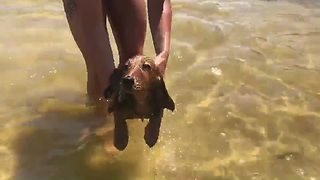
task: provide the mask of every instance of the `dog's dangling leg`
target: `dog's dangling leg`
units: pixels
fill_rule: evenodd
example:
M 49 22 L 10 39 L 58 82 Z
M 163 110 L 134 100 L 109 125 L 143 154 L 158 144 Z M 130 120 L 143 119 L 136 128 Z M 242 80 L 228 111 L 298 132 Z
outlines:
M 115 114 L 114 122 L 115 126 L 114 131 L 114 145 L 117 149 L 121 151 L 125 149 L 128 143 L 129 138 L 128 133 L 128 129 L 127 124 L 125 120 L 126 119 L 118 118 Z
M 144 138 L 146 143 L 150 148 L 154 146 L 156 143 L 158 139 L 159 135 L 160 128 L 161 124 L 162 114 L 163 116 L 163 110 L 161 110 L 159 114 L 152 117 L 150 119 L 146 127 L 145 128 L 145 133 Z

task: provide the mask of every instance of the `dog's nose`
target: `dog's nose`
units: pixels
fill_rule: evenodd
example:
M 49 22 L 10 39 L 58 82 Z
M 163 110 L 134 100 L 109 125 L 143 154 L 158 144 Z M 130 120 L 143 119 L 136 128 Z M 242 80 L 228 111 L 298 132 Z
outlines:
M 125 76 L 122 80 L 123 84 L 127 87 L 131 88 L 134 84 L 134 78 L 131 76 Z

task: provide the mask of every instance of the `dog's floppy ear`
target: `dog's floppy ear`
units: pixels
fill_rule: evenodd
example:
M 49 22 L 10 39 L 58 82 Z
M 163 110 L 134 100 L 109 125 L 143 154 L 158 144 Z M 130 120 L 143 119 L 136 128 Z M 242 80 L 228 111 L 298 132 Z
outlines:
M 120 70 L 118 68 L 114 70 L 109 79 L 109 84 L 110 82 L 109 86 L 105 89 L 104 93 L 104 97 L 107 99 L 111 98 L 114 93 L 116 92 L 119 87 L 121 79 L 122 74 Z
M 163 78 L 159 76 L 156 88 L 155 96 L 156 98 L 156 102 L 159 103 L 160 108 L 166 108 L 172 111 L 176 110 L 175 109 L 175 104 L 171 97 L 170 96 L 166 88 Z

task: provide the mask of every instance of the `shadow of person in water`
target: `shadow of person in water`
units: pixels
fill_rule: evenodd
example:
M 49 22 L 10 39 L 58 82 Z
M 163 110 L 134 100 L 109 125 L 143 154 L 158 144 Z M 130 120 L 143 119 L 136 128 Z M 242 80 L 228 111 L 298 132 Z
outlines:
M 113 123 L 106 122 L 105 118 L 98 117 L 89 109 L 82 105 L 69 105 L 58 103 L 57 100 L 48 100 L 53 102 L 37 107 L 38 111 L 33 119 L 27 121 L 21 125 L 14 127 L 14 136 L 10 141 L 10 148 L 15 158 L 15 165 L 12 179 L 31 180 L 49 180 L 53 179 L 78 180 L 108 179 L 117 180 L 124 180 L 136 175 L 138 171 L 138 164 L 140 160 L 139 153 L 144 153 L 141 149 L 137 151 L 134 148 L 134 157 L 131 151 L 121 153 L 117 152 L 110 153 L 105 151 L 105 142 L 112 144 L 113 128 Z

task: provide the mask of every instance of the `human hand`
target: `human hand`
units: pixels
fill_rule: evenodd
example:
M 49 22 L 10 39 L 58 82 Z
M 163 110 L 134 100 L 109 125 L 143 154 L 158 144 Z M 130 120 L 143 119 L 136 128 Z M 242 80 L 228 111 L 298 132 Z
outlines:
M 156 56 L 155 61 L 156 66 L 158 67 L 160 72 L 162 76 L 164 75 L 167 63 L 168 57 L 169 57 L 169 53 L 167 52 L 164 52 L 160 53 L 160 54 Z

